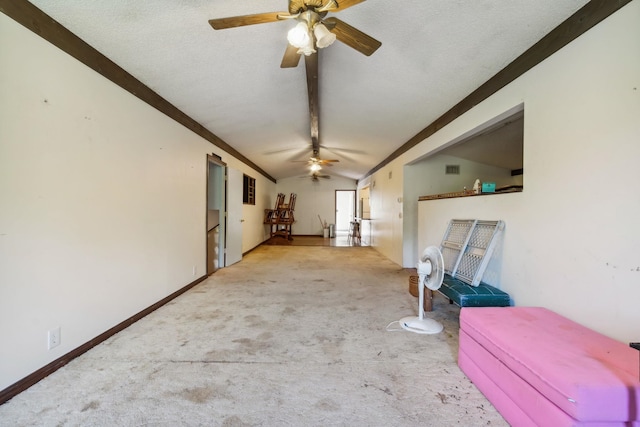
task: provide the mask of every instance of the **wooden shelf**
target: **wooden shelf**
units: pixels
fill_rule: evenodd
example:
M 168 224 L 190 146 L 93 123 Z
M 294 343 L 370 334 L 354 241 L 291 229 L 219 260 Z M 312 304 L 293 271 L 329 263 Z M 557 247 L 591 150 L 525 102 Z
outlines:
M 423 196 L 419 197 L 419 201 L 433 200 L 453 198 L 466 197 L 473 197 L 480 196 L 495 195 L 518 192 L 523 192 L 523 186 L 517 185 L 512 185 L 498 188 L 495 192 L 487 193 L 481 193 L 477 194 L 470 190 L 455 192 L 444 193 L 432 195 Z

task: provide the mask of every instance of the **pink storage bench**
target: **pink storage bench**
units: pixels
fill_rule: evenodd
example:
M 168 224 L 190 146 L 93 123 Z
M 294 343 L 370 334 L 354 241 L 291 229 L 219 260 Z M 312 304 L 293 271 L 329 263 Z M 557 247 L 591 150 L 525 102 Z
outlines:
M 458 363 L 463 371 L 512 426 L 541 426 L 640 427 L 640 403 L 639 356 L 638 351 L 548 310 L 540 307 L 464 307 L 460 313 L 460 340 Z

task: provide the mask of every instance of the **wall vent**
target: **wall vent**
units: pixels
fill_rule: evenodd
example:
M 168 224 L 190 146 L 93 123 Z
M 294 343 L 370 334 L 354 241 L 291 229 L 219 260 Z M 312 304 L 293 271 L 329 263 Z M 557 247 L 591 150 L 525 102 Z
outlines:
M 445 170 L 445 174 L 449 175 L 451 174 L 455 175 L 459 175 L 460 173 L 460 166 L 458 165 L 446 165 Z

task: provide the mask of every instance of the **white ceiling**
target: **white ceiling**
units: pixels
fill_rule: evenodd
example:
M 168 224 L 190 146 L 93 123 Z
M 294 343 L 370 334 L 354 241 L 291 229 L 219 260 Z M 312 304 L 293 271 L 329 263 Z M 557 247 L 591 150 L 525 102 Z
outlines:
M 319 52 L 319 131 L 322 157 L 341 160 L 328 172 L 355 179 L 361 178 L 398 148 L 494 75 L 585 4 L 587 0 L 417 0 L 396 1 L 370 0 L 329 16 L 335 16 L 382 42 L 381 46 L 370 58 L 338 42 Z M 290 161 L 311 156 L 310 126 L 304 60 L 297 68 L 281 69 L 280 64 L 286 45 L 286 33 L 293 23 L 286 21 L 214 31 L 207 19 L 276 11 L 287 11 L 287 0 L 164 0 L 144 1 L 30 0 L 35 5 L 277 179 L 305 174 L 305 164 Z

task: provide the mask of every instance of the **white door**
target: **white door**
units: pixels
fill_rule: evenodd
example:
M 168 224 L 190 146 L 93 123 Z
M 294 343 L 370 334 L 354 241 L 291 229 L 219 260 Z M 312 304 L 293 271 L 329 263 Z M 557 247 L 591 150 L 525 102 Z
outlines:
M 237 169 L 227 168 L 228 177 L 227 180 L 227 211 L 226 222 L 227 222 L 225 267 L 238 262 L 242 259 L 242 229 L 244 220 L 242 219 L 243 201 L 243 173 Z
M 355 217 L 355 190 L 336 190 L 336 221 L 335 225 L 336 231 L 348 231 L 350 226 L 351 221 L 353 221 Z

